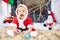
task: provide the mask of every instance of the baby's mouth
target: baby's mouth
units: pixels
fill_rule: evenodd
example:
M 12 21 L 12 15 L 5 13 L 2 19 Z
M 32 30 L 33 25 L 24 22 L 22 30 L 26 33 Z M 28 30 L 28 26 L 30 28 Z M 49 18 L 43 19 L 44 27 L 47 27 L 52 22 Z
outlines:
M 23 17 L 25 15 L 22 14 L 19 16 Z
M 23 19 L 24 17 L 24 15 L 22 13 L 20 16 L 20 19 Z

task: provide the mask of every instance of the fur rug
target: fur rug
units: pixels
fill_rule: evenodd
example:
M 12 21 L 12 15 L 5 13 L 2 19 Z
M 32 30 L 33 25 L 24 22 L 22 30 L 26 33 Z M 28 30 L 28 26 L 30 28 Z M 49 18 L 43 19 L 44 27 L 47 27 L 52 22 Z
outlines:
M 60 40 L 60 31 L 58 30 L 37 30 L 38 34 L 37 37 L 32 37 L 28 39 L 25 39 L 23 33 L 18 34 L 14 37 L 11 37 L 7 35 L 6 31 L 12 28 L 13 27 L 3 27 L 5 28 L 0 28 L 0 40 Z

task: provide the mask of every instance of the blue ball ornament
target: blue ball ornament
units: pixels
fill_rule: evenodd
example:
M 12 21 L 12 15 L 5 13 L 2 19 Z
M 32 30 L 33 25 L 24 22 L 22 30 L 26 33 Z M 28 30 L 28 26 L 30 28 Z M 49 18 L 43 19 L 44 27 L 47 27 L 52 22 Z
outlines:
M 27 39 L 28 39 L 32 36 L 30 34 L 26 34 L 23 36 Z

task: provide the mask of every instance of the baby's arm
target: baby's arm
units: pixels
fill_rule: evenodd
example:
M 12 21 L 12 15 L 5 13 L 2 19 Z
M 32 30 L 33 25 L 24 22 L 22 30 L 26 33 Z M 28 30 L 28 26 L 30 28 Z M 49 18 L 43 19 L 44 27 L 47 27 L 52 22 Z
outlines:
M 18 26 L 18 22 L 17 17 L 14 17 L 13 22 L 12 20 L 12 24 L 13 28 L 12 28 L 15 34 L 16 32 L 16 35 L 19 31 L 17 27 Z
M 32 31 L 33 27 L 33 25 L 28 25 L 29 30 L 28 28 L 27 32 L 30 33 Z
M 15 27 L 11 28 L 13 29 L 15 35 L 20 31 Z
M 28 19 L 26 21 L 27 29 L 28 27 L 27 33 L 30 33 L 31 31 L 35 31 L 33 23 L 31 18 L 29 16 Z

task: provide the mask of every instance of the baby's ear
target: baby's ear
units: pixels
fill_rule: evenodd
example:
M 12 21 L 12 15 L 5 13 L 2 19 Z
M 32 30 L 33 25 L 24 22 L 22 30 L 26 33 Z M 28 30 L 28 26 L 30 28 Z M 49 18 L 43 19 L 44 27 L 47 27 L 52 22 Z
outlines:
M 18 11 L 17 9 L 17 13 L 18 15 Z

